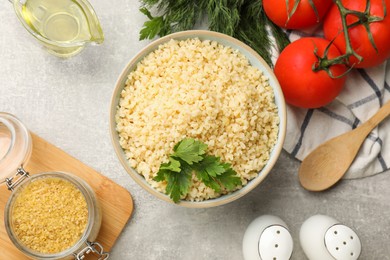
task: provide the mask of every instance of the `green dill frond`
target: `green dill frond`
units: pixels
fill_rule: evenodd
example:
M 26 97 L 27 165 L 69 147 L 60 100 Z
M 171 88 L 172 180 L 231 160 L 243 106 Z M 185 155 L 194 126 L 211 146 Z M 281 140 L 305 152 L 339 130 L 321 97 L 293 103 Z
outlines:
M 244 1 L 240 0 L 208 0 L 207 11 L 209 22 L 209 29 L 213 31 L 224 33 L 228 35 L 233 36 L 234 32 L 236 28 L 240 22 L 240 12 L 241 6 Z
M 238 39 L 246 43 L 263 57 L 263 58 L 268 64 L 272 65 L 271 54 L 271 39 L 266 26 L 267 24 L 266 19 L 267 19 L 262 9 L 262 3 L 259 1 L 247 1 L 244 5 L 242 9 L 242 13 L 246 13 L 248 15 L 242 17 L 242 21 L 239 25 L 234 36 Z
M 271 35 L 273 35 L 279 52 L 290 42 L 283 30 L 271 22 L 266 16 L 263 10 L 261 0 L 141 0 L 143 7 L 139 10 L 145 14 L 148 18 L 140 32 L 140 39 L 152 39 L 157 36 L 163 36 L 174 32 L 192 29 L 200 21 L 207 15 L 210 30 L 220 32 L 234 37 L 246 43 L 262 56 L 270 66 L 272 66 L 271 57 L 272 46 L 271 39 Z M 158 11 L 155 17 L 150 12 L 152 8 Z
M 271 32 L 275 40 L 276 46 L 279 53 L 283 51 L 283 50 L 290 42 L 285 32 L 279 27 L 272 22 L 268 20 L 268 24 L 271 30 Z

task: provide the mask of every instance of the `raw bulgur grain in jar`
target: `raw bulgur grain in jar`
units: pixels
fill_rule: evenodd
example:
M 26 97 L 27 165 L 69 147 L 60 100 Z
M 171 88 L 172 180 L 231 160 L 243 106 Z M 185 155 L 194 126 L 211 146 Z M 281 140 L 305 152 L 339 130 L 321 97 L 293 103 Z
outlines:
M 278 137 L 279 118 L 273 90 L 267 79 L 259 69 L 251 66 L 247 58 L 238 51 L 213 41 L 194 38 L 185 40 L 171 40 L 143 58 L 129 75 L 121 95 L 115 118 L 119 141 L 131 166 L 154 188 L 161 192 L 165 192 L 166 183 L 153 181 L 153 178 L 158 171 L 160 164 L 168 161 L 168 157 L 176 143 L 187 137 L 197 139 L 207 144 L 209 153 L 221 157 L 222 161 L 229 162 L 240 177 L 244 186 L 250 180 L 256 177 L 267 162 Z M 218 197 L 227 192 L 218 193 L 206 186 L 193 175 L 190 192 L 184 199 L 192 201 L 200 201 Z
M 102 220 L 102 214 L 100 206 L 96 196 L 90 185 L 82 179 L 69 173 L 61 172 L 47 172 L 30 175 L 21 182 L 13 191 L 6 205 L 5 212 L 5 224 L 8 235 L 13 244 L 22 252 L 31 258 L 36 259 L 74 259 L 74 254 L 79 252 L 87 246 L 86 241 L 92 242 L 96 240 L 99 232 Z
M 86 200 L 80 190 L 71 183 L 63 179 L 53 177 L 37 179 L 26 185 L 16 198 L 13 205 L 11 219 L 14 233 L 24 246 L 41 253 L 51 254 L 60 252 L 74 245 L 81 237 L 86 228 L 88 220 L 88 210 Z

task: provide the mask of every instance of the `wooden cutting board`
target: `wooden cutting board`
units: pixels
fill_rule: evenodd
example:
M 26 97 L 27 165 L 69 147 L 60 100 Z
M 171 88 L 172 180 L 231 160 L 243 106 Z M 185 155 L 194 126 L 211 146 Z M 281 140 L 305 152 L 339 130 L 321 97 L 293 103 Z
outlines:
M 115 242 L 131 216 L 133 209 L 133 202 L 130 193 L 125 189 L 81 162 L 36 135 L 32 134 L 33 140 L 33 150 L 31 158 L 25 168 L 31 175 L 42 172 L 57 171 L 69 172 L 82 178 L 93 188 L 102 207 L 103 218 L 101 228 L 97 240 L 103 246 L 105 251 L 110 251 Z M 15 259 L 20 260 L 29 259 L 17 250 L 9 239 L 4 226 L 4 209 L 10 194 L 5 185 L 1 185 L 0 190 L 0 259 Z

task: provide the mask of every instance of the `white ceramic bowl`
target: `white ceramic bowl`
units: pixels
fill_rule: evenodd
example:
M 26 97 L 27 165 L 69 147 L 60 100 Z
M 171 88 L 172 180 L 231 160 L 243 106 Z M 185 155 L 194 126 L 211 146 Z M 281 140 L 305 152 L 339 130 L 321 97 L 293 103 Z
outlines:
M 147 55 L 157 49 L 158 46 L 172 39 L 183 40 L 190 38 L 198 38 L 201 40 L 209 40 L 216 41 L 225 46 L 229 46 L 238 50 L 247 57 L 251 65 L 260 69 L 269 80 L 269 84 L 273 88 L 275 96 L 275 102 L 278 108 L 278 114 L 280 119 L 279 130 L 277 141 L 270 155 L 270 158 L 265 166 L 259 173 L 257 177 L 248 182 L 248 184 L 241 189 L 214 199 L 207 200 L 200 202 L 180 201 L 177 205 L 194 208 L 201 208 L 212 207 L 225 204 L 233 201 L 243 196 L 260 184 L 269 173 L 276 162 L 281 152 L 286 132 L 286 107 L 283 95 L 279 84 L 272 70 L 258 53 L 245 44 L 238 40 L 227 35 L 215 32 L 203 30 L 190 30 L 171 34 L 161 38 L 153 42 L 140 51 L 136 56 L 131 59 L 122 72 L 117 81 L 111 102 L 110 111 L 110 129 L 112 142 L 116 153 L 122 165 L 134 180 L 146 190 L 157 197 L 166 201 L 172 202 L 168 195 L 161 193 L 150 186 L 146 181 L 143 176 L 137 173 L 130 165 L 125 156 L 124 152 L 119 143 L 119 136 L 116 130 L 115 114 L 119 103 L 120 94 L 125 85 L 128 74 L 135 69 L 137 64 Z

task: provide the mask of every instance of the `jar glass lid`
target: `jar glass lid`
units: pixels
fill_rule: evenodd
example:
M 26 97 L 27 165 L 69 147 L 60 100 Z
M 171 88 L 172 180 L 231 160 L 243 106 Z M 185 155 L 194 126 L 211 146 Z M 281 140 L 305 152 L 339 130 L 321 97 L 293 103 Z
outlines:
M 0 183 L 13 176 L 17 173 L 17 169 L 27 163 L 31 155 L 32 149 L 32 141 L 31 136 L 28 130 L 19 119 L 12 115 L 7 113 L 0 112 Z

